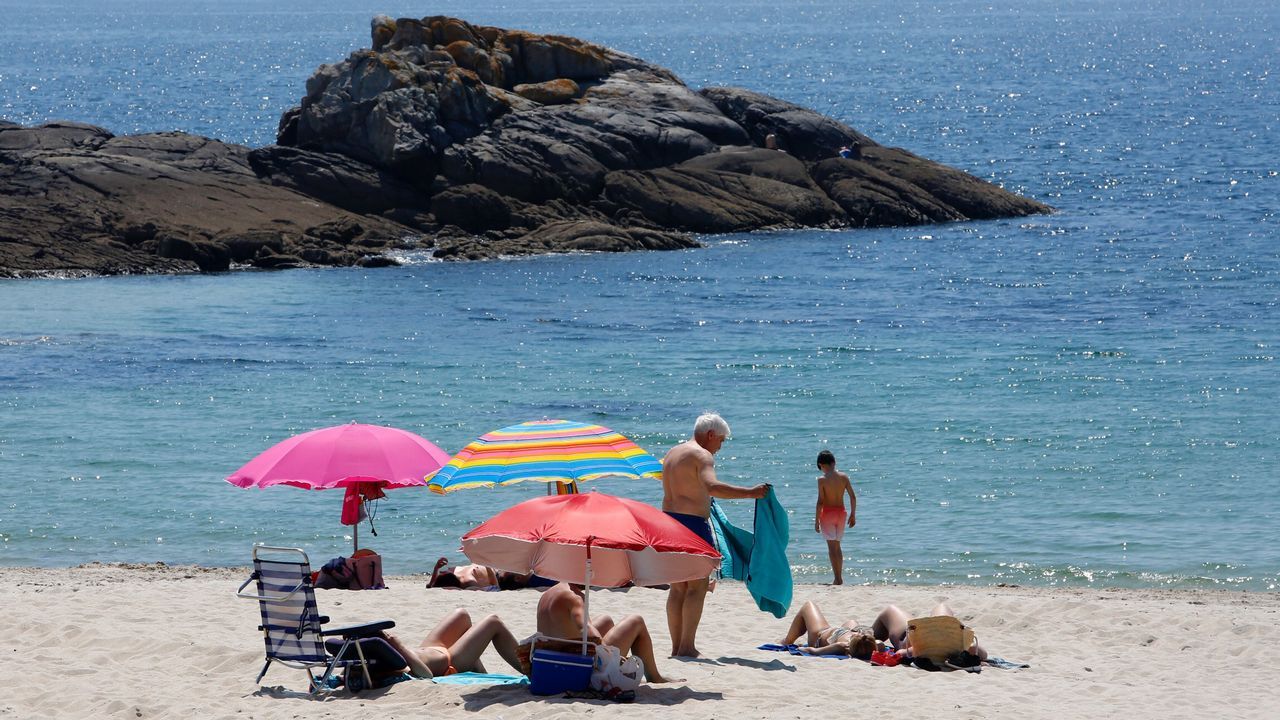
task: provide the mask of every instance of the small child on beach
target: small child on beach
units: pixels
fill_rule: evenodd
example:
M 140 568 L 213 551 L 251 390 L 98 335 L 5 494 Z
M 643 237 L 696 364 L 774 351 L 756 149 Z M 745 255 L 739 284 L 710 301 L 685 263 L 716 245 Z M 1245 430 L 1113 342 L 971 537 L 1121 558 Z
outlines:
M 824 449 L 817 456 L 817 466 L 824 474 L 818 478 L 818 496 L 815 516 L 814 531 L 821 534 L 827 542 L 830 560 L 834 576 L 834 585 L 842 585 L 843 556 L 841 542 L 847 522 L 847 527 L 854 527 L 856 523 L 856 496 L 847 475 L 836 470 L 836 462 L 833 452 Z M 850 501 L 850 507 L 846 513 L 843 500 L 847 491 Z

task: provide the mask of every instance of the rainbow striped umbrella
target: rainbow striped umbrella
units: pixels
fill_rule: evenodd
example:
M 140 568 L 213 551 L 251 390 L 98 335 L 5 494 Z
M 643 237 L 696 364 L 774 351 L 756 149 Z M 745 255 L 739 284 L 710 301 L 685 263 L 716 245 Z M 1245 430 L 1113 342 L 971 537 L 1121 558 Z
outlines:
M 619 433 L 602 426 L 562 420 L 541 420 L 522 423 L 487 433 L 461 450 L 444 466 L 426 478 L 430 491 L 442 494 L 465 488 L 504 486 L 526 481 L 555 482 L 576 490 L 576 482 L 614 476 L 632 478 L 661 478 L 661 465 L 658 460 Z

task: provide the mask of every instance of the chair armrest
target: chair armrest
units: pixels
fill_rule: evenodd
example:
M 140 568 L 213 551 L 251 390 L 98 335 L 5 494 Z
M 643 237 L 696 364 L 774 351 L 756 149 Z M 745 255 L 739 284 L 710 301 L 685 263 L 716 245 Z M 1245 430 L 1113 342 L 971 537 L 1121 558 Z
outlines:
M 299 592 L 303 590 L 307 583 L 301 582 L 286 593 L 281 595 L 259 595 L 254 592 L 245 592 L 245 588 L 259 578 L 256 572 L 239 587 L 236 593 L 237 597 L 271 603 L 277 603 L 287 601 Z
M 395 622 L 391 620 L 384 620 L 364 624 L 322 629 L 321 636 L 340 636 L 345 638 L 354 637 L 373 637 L 378 635 L 381 631 L 395 627 Z

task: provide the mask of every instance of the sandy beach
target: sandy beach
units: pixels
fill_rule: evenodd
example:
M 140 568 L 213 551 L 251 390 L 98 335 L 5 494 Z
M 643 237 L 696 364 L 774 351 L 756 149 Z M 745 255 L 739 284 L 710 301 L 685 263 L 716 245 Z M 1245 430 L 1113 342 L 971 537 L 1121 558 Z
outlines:
M 994 655 L 1029 664 L 1030 669 L 932 673 L 910 667 L 880 668 L 856 660 L 798 657 L 755 649 L 783 634 L 787 622 L 758 611 L 742 584 L 725 582 L 709 597 L 699 640 L 705 661 L 661 661 L 663 670 L 684 682 L 640 688 L 635 704 L 536 697 L 520 686 L 461 687 L 416 680 L 353 696 L 342 690 L 324 699 L 309 698 L 303 672 L 274 666 L 259 687 L 253 680 L 263 661 L 256 604 L 233 596 L 249 569 L 94 564 L 70 569 L 0 568 L 0 600 L 6 609 L 0 671 L 6 679 L 0 716 L 19 718 L 356 718 L 447 717 L 506 718 L 652 717 L 656 705 L 671 718 L 796 718 L 898 714 L 919 718 L 1251 718 L 1274 717 L 1272 677 L 1280 664 L 1280 598 L 1271 593 L 1139 590 L 1056 590 L 1023 587 L 797 586 L 794 608 L 805 599 L 815 599 L 831 618 L 851 616 L 868 622 L 886 602 L 920 614 L 938 600 L 948 601 Z M 318 591 L 319 609 L 337 623 L 394 618 L 400 637 L 416 643 L 447 610 L 464 605 L 477 617 L 497 612 L 519 637 L 532 632 L 537 591 L 487 592 L 425 589 L 422 576 L 396 576 L 383 591 Z M 668 647 L 661 590 L 593 592 L 592 612 L 645 615 L 659 648 Z M 491 651 L 484 658 L 490 672 L 506 672 L 501 659 Z

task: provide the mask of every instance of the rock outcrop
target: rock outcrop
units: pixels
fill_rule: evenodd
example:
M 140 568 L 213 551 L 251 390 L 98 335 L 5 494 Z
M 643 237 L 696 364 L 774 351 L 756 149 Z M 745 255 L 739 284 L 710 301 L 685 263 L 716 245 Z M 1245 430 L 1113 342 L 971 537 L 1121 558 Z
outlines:
M 689 89 L 667 69 L 578 39 L 477 26 L 449 17 L 393 20 L 374 18 L 371 46 L 314 73 L 299 104 L 282 115 L 276 144 L 255 150 L 179 133 L 117 137 L 100 128 L 69 122 L 30 128 L 0 122 L 0 274 L 217 271 L 242 264 L 261 268 L 388 263 L 383 253 L 394 247 L 424 249 L 451 260 L 531 253 L 685 248 L 698 244 L 685 233 L 719 233 L 767 228 L 888 226 L 1027 215 L 1051 209 L 952 168 L 885 146 L 829 117 L 775 98 L 738 88 Z M 850 159 L 836 155 L 842 145 L 858 149 Z
M 276 269 L 310 264 L 343 265 L 369 263 L 387 247 L 414 241 L 412 230 L 383 218 L 349 212 L 287 187 L 264 182 L 251 168 L 248 149 L 176 132 L 118 137 L 98 127 L 61 122 L 37 128 L 0 125 L 0 272 L 10 275 L 56 273 L 87 274 L 222 271 L 236 264 Z

